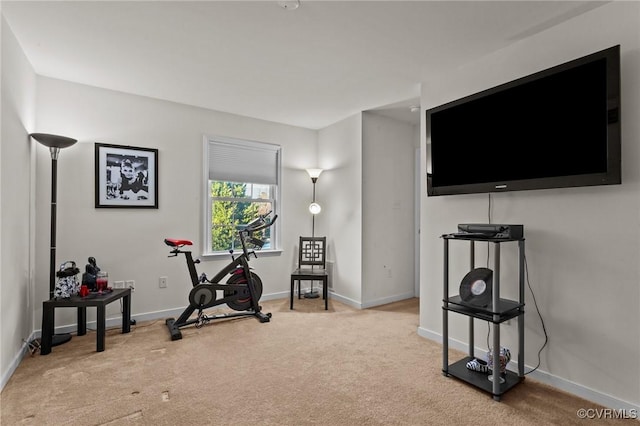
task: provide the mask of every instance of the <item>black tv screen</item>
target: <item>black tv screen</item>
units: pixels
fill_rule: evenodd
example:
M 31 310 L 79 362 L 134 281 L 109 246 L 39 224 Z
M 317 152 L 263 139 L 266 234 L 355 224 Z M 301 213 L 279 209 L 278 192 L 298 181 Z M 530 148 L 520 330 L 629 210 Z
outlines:
M 620 46 L 618 45 L 431 109 L 426 110 L 427 162 L 427 181 L 428 195 L 447 195 L 617 184 L 621 184 L 620 81 Z

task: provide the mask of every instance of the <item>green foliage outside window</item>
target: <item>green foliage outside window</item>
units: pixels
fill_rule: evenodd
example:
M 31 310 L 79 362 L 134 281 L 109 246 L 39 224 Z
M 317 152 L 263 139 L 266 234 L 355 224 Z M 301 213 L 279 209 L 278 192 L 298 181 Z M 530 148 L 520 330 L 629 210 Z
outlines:
M 264 214 L 271 210 L 271 202 L 253 198 L 247 191 L 251 184 L 215 181 L 210 181 L 212 205 L 211 250 L 215 252 L 239 248 L 241 244 L 237 235 L 238 228 L 249 223 L 260 214 Z M 269 235 L 254 235 L 259 238 L 268 240 Z

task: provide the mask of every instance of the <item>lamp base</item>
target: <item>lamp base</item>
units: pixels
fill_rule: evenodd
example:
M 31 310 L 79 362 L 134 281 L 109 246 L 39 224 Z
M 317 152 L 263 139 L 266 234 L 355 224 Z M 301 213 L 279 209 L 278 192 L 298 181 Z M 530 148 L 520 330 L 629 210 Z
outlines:
M 319 298 L 320 294 L 316 291 L 312 290 L 303 295 L 304 298 L 315 299 L 315 298 Z
M 57 346 L 68 342 L 71 340 L 72 336 L 69 332 L 64 334 L 54 334 L 52 337 L 52 342 L 51 346 Z

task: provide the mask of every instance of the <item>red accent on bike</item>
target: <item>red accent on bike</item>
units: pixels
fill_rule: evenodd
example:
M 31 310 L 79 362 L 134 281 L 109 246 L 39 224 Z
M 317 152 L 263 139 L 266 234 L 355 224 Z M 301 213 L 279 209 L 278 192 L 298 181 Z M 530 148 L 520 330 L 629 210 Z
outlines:
M 168 238 L 164 240 L 167 245 L 170 246 L 175 247 L 187 245 L 193 245 L 192 241 L 189 240 L 177 239 Z

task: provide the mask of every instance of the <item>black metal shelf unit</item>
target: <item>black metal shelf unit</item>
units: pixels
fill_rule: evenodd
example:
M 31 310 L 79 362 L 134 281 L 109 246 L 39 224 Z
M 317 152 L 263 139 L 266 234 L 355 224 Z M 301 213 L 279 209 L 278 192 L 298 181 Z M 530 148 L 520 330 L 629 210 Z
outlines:
M 502 395 L 517 384 L 524 380 L 524 308 L 525 304 L 524 291 L 524 253 L 525 247 L 524 238 L 518 239 L 498 239 L 489 237 L 485 238 L 476 236 L 468 237 L 458 234 L 442 235 L 444 243 L 443 316 L 443 375 L 452 376 L 488 392 L 492 394 L 494 400 L 499 401 Z M 465 303 L 459 295 L 449 295 L 449 240 L 457 240 L 468 241 L 470 245 L 470 270 L 475 269 L 475 242 L 486 242 L 493 243 L 494 253 L 494 262 L 492 286 L 492 301 L 487 307 L 478 307 Z M 491 381 L 486 374 L 466 369 L 466 363 L 474 358 L 474 318 L 491 323 L 493 339 L 492 355 L 496 365 L 499 365 L 500 353 L 500 325 L 513 318 L 517 319 L 518 335 L 518 372 L 507 370 L 503 375 L 493 374 Z M 501 244 L 506 242 L 517 242 L 519 253 L 519 300 L 500 299 L 500 252 Z M 448 358 L 448 312 L 455 312 L 469 317 L 469 335 L 468 356 L 450 364 Z

